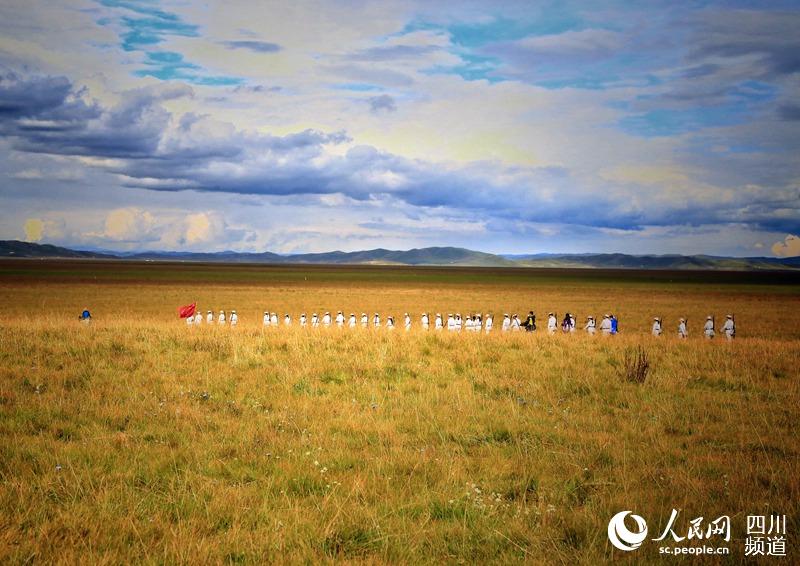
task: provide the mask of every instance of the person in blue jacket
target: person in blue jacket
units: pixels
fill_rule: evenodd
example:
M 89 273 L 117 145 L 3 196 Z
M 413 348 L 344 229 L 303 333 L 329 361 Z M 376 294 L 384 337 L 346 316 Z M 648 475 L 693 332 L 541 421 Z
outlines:
M 79 320 L 82 322 L 87 322 L 87 323 L 91 320 L 91 316 L 90 311 L 86 307 L 79 316 Z
M 617 333 L 618 331 L 618 321 L 616 315 L 612 314 L 611 317 L 611 334 L 613 335 Z

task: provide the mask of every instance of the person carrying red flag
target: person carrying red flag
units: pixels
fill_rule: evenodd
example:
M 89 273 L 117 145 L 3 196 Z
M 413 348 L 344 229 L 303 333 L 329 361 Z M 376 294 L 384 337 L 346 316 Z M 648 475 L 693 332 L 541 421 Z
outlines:
M 186 318 L 193 317 L 195 312 L 196 306 L 196 302 L 189 305 L 179 307 L 178 312 L 180 318 Z

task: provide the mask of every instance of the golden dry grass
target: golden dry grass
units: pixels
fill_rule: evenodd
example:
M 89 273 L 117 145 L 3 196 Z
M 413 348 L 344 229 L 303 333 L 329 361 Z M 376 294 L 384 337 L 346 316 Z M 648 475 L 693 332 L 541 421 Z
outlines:
M 266 282 L 106 280 L 58 283 L 34 278 L 0 279 L 0 362 L 0 562 L 218 563 L 313 562 L 342 559 L 358 562 L 467 562 L 594 563 L 619 558 L 658 561 L 656 542 L 626 556 L 609 545 L 605 529 L 612 514 L 629 508 L 662 526 L 673 508 L 681 509 L 684 530 L 690 517 L 732 515 L 732 558 L 742 560 L 746 514 L 787 513 L 790 556 L 795 555 L 799 486 L 797 424 L 800 403 L 797 287 L 580 281 L 575 279 L 530 284 L 452 280 L 395 284 L 391 280 Z M 480 335 L 394 331 L 261 329 L 260 313 L 265 309 L 294 313 L 342 309 L 400 315 L 422 311 L 562 311 L 620 313 L 623 333 L 615 338 L 555 335 Z M 175 317 L 175 307 L 195 300 L 201 308 L 235 308 L 240 314 L 239 328 L 189 327 Z M 741 337 L 732 343 L 701 340 L 698 325 L 707 310 L 718 315 L 735 308 Z M 644 384 L 627 383 L 621 376 L 627 350 L 643 346 L 653 366 Z M 691 340 L 673 338 L 673 318 L 690 315 Z M 664 315 L 668 335 L 656 340 L 647 334 L 652 314 Z M 90 305 L 96 320 L 87 327 L 74 320 L 82 306 Z

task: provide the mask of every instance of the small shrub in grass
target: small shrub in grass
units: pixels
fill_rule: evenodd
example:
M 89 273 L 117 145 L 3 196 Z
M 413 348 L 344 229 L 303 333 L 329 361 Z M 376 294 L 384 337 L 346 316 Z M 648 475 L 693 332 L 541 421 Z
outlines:
M 649 356 L 641 346 L 633 350 L 627 350 L 624 359 L 624 377 L 626 381 L 634 383 L 644 383 L 646 379 L 650 366 Z

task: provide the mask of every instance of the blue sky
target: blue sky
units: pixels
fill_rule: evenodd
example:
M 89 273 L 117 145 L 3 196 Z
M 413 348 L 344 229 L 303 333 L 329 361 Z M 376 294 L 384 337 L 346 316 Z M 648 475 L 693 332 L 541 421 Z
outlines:
M 301 252 L 452 245 L 498 253 L 601 252 L 800 256 L 800 5 L 796 2 L 486 2 L 478 0 L 427 2 L 169 2 L 126 0 L 43 2 L 12 0 L 0 5 L 0 237 L 87 248 Z

